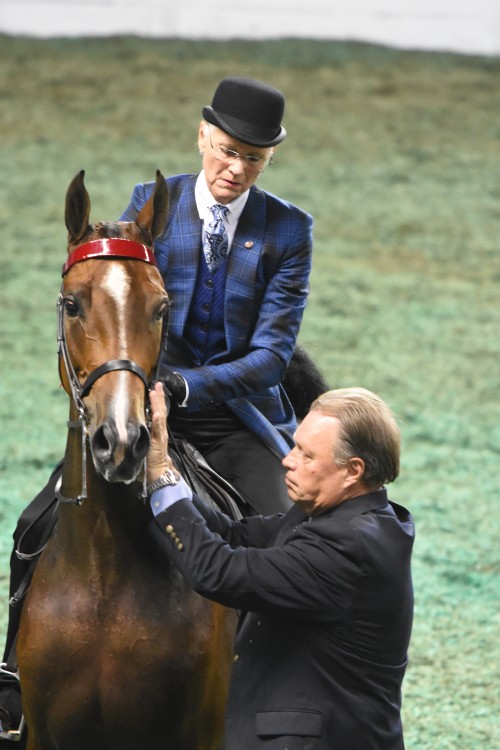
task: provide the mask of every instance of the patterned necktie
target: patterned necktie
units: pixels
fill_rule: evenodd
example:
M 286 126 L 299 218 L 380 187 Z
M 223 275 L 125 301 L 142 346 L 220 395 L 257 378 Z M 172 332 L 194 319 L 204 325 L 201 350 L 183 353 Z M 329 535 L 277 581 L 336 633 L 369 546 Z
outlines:
M 223 219 L 227 214 L 229 210 L 227 207 L 220 204 L 216 204 L 211 207 L 213 219 L 208 225 L 203 246 L 204 253 L 208 267 L 213 272 L 219 267 L 226 258 L 228 253 L 228 239 Z

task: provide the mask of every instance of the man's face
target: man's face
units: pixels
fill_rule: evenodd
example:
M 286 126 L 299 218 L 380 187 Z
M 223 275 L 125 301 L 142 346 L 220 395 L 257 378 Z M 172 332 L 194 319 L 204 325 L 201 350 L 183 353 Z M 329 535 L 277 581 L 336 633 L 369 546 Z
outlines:
M 298 428 L 295 435 L 295 446 L 282 462 L 287 471 L 285 480 L 291 500 L 301 506 L 308 515 L 314 516 L 360 493 L 360 472 L 363 468 L 358 459 L 354 459 L 345 466 L 337 466 L 334 461 L 334 453 L 341 429 L 339 419 L 324 414 L 319 411 L 313 411 L 308 413 Z
M 260 148 L 248 145 L 230 136 L 220 129 L 212 125 L 202 122 L 199 129 L 198 142 L 199 151 L 203 153 L 203 163 L 207 184 L 215 200 L 224 205 L 237 198 L 254 184 L 265 165 L 266 160 L 270 158 L 272 153 L 272 148 Z M 242 157 L 252 156 L 262 160 L 256 164 L 249 163 L 240 158 L 229 160 L 224 158 L 220 147 L 236 152 Z

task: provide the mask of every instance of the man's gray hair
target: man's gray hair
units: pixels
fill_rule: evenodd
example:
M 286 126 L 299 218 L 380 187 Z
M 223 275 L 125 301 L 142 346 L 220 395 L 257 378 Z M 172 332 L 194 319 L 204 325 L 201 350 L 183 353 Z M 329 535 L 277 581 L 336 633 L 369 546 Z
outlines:
M 380 397 L 368 390 L 360 387 L 352 387 L 327 391 L 316 399 L 311 406 L 311 411 L 319 411 L 326 415 L 335 417 L 339 420 L 341 427 L 340 437 L 334 455 L 336 465 L 345 465 L 351 458 L 358 457 L 364 461 L 365 467 L 363 481 L 369 489 L 375 489 L 395 480 L 399 474 L 401 439 L 401 433 L 394 415 L 389 407 Z

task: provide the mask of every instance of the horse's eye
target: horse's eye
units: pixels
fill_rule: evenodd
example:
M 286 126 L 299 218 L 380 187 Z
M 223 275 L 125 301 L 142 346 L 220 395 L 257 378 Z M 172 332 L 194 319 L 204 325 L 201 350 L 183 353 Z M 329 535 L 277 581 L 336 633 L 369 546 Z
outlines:
M 73 318 L 79 316 L 79 307 L 75 300 L 69 297 L 65 297 L 63 301 L 64 309 L 67 316 Z
M 162 301 L 162 302 L 158 307 L 155 314 L 155 319 L 158 320 L 162 320 L 167 315 L 169 307 L 169 303 L 168 299 L 166 299 Z

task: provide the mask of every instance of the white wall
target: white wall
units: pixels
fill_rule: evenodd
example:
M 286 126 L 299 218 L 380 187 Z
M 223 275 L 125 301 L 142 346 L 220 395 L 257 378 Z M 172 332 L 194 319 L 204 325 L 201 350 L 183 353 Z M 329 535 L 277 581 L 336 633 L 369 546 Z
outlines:
M 136 34 L 140 36 L 221 39 L 233 38 L 262 39 L 288 37 L 327 39 L 348 39 L 378 43 L 395 47 L 462 52 L 469 54 L 500 55 L 500 0 L 254 0 L 250 2 L 229 0 L 0 0 L 0 33 L 41 37 L 58 36 L 98 36 Z

